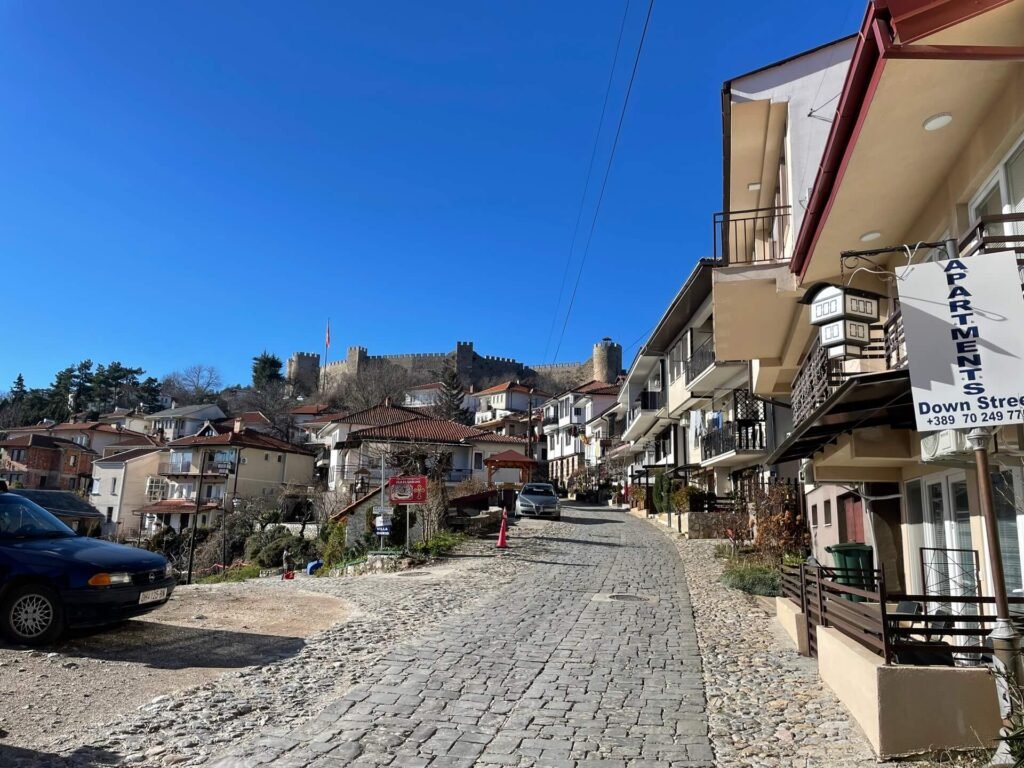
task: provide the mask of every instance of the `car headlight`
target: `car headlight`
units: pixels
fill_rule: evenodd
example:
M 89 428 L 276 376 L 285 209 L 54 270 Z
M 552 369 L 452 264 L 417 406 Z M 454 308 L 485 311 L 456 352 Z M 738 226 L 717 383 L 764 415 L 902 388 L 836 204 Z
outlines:
M 116 573 L 100 573 L 96 574 L 88 580 L 88 584 L 92 586 L 106 586 L 130 584 L 132 580 L 131 574 L 126 572 L 118 572 Z
M 530 501 L 526 499 L 520 499 L 520 504 L 525 507 L 532 507 L 534 506 L 533 502 Z
M 165 566 L 165 577 L 174 577 L 174 569 L 172 564 L 169 560 Z

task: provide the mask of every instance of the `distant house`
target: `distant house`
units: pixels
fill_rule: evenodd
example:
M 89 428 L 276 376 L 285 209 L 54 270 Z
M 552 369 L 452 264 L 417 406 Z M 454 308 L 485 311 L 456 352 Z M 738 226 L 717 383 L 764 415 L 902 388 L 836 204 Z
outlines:
M 147 531 L 168 525 L 178 530 L 190 524 L 191 516 L 198 513 L 198 526 L 208 526 L 235 497 L 240 499 L 276 496 L 290 487 L 307 488 L 314 480 L 314 456 L 312 452 L 282 440 L 243 427 L 240 431 L 197 435 L 182 438 L 167 444 L 168 452 L 163 454 L 157 473 L 165 482 L 157 498 L 140 510 L 147 515 Z
M 215 421 L 226 418 L 224 413 L 216 404 L 200 404 L 167 409 L 146 416 L 146 421 L 150 426 L 149 433 L 159 435 L 165 440 L 170 441 L 196 434 L 207 421 Z
M 549 399 L 549 394 L 521 384 L 517 381 L 508 381 L 475 393 L 476 405 L 473 422 L 478 426 L 495 421 L 514 414 L 525 414 Z
M 93 462 L 92 479 L 89 501 L 104 517 L 104 534 L 130 538 L 139 535 L 144 526 L 142 508 L 165 498 L 168 482 L 159 472 L 161 462 L 169 455 L 169 451 L 150 446 L 136 448 L 97 459 Z
M 511 449 L 525 456 L 527 443 L 524 439 L 493 434 L 451 421 L 414 417 L 378 426 L 368 426 L 349 431 L 334 443 L 331 453 L 330 481 L 332 489 L 356 494 L 376 483 L 398 471 L 385 460 L 383 468 L 381 458 L 397 452 L 402 444 L 410 444 L 433 451 L 451 453 L 451 465 L 445 475 L 445 482 L 454 485 L 470 478 L 486 482 L 489 476 L 484 459 Z M 502 469 L 495 472 L 492 479 L 494 483 L 519 482 L 518 470 Z
M 435 406 L 439 401 L 439 395 L 443 385 L 439 382 L 435 382 L 416 386 L 408 390 L 405 395 L 403 402 L 403 406 L 409 408 L 429 408 Z
M 549 478 L 563 486 L 575 472 L 586 467 L 585 444 L 587 422 L 616 404 L 620 389 L 618 385 L 612 385 L 596 380 L 568 390 L 548 400 L 544 405 L 543 430 L 547 445 L 548 468 Z
M 0 442 L 0 479 L 6 480 L 10 486 L 18 486 L 34 489 L 59 489 L 74 491 L 87 488 L 90 481 L 92 469 L 91 463 L 96 454 L 90 449 L 63 438 L 36 434 L 19 434 Z
M 146 434 L 124 428 L 123 426 L 96 421 L 82 422 L 74 421 L 59 423 L 45 421 L 36 425 L 5 430 L 8 438 L 31 434 L 51 436 L 64 439 L 91 450 L 101 455 L 108 446 L 130 439 L 144 438 Z

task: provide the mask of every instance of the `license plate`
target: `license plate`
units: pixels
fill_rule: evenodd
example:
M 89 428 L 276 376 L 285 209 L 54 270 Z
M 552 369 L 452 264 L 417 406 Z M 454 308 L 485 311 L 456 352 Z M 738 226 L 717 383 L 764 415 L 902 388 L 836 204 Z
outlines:
M 167 598 L 167 588 L 162 588 L 160 589 L 150 590 L 140 593 L 139 600 L 139 605 L 161 601 Z

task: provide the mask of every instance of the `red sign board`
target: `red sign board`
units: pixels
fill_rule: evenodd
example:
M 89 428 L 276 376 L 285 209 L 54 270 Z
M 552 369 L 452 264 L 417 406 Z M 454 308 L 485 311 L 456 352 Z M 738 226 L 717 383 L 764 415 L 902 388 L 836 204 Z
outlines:
M 402 475 L 389 478 L 389 500 L 395 504 L 423 504 L 427 502 L 427 477 L 422 475 L 413 476 L 409 475 Z

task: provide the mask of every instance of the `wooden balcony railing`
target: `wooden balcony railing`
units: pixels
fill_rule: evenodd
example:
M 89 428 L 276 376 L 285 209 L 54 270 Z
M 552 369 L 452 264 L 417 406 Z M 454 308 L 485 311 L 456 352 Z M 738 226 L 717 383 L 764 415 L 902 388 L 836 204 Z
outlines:
M 792 397 L 792 408 L 794 424 L 802 423 L 820 406 L 853 374 L 865 372 L 863 361 L 879 360 L 888 362 L 885 333 L 889 332 L 893 345 L 893 361 L 898 358 L 900 346 L 895 342 L 902 334 L 902 319 L 895 319 L 891 327 L 884 329 L 876 326 L 871 329 L 871 342 L 858 356 L 831 358 L 816 338 L 811 349 L 793 382 Z M 904 344 L 901 364 L 891 367 L 901 367 L 906 364 Z M 879 369 L 886 366 L 877 363 Z
M 976 254 L 1008 250 L 1015 251 L 1019 260 L 1024 258 L 1024 213 L 983 216 L 979 221 L 959 242 L 959 252 L 962 257 L 968 257 Z
M 835 568 L 803 564 L 799 566 L 784 566 L 782 570 L 782 593 L 804 613 L 808 655 L 817 656 L 817 627 L 822 626 L 833 628 L 884 659 L 886 664 L 954 666 L 975 666 L 991 663 L 993 652 L 989 637 L 995 622 L 993 597 L 890 593 L 886 590 L 883 572 Z M 1019 632 L 1024 625 L 1024 597 L 1009 597 L 1011 620 Z

